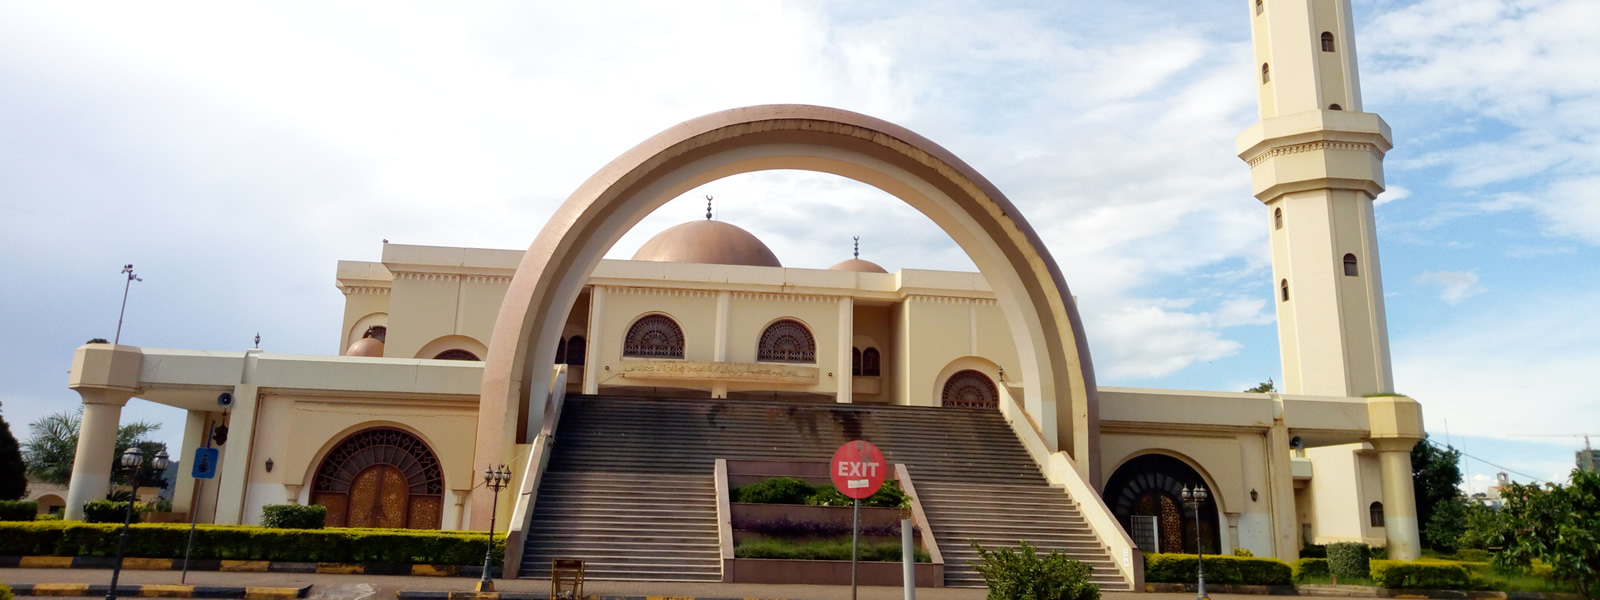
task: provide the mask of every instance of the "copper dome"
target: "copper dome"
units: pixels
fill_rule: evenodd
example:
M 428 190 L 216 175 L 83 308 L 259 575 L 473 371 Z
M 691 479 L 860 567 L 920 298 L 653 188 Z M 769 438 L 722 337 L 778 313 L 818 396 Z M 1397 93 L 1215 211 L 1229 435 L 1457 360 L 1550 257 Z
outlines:
M 857 258 L 853 258 L 832 265 L 828 270 L 852 271 L 859 272 L 882 273 L 889 273 L 886 269 L 875 263 Z
M 724 222 L 712 220 L 697 220 L 666 229 L 649 240 L 633 255 L 632 260 L 647 261 L 782 267 L 774 253 L 756 237 L 744 229 Z

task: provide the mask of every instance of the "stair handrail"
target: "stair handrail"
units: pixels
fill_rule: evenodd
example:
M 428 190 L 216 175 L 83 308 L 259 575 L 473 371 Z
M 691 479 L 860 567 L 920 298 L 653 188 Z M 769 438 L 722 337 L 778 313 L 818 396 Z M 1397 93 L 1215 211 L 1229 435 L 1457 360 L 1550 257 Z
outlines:
M 1096 490 L 1086 482 L 1065 451 L 1050 451 L 1038 426 L 1007 387 L 1002 384 L 997 391 L 1002 400 L 999 405 L 1003 416 L 1050 484 L 1062 485 L 1071 499 L 1075 501 L 1089 526 L 1099 540 L 1110 551 L 1113 563 L 1134 592 L 1144 592 L 1144 566 L 1142 554 Z
M 504 578 L 518 578 L 526 541 L 531 524 L 537 492 L 552 453 L 553 437 L 560 419 L 565 400 L 568 366 L 562 363 L 553 367 L 549 400 L 545 405 L 544 416 L 540 430 L 534 441 L 523 469 L 524 475 L 513 513 L 514 524 L 508 532 L 503 566 Z
M 721 582 L 732 583 L 733 561 L 736 557 L 734 549 L 731 518 L 730 497 L 731 490 L 728 479 L 727 458 L 716 458 L 714 465 L 714 488 L 716 496 L 716 505 L 720 554 Z
M 910 498 L 910 504 L 914 525 L 920 529 L 924 546 L 930 557 L 930 564 L 944 566 L 944 559 L 936 541 L 935 535 L 907 467 L 904 463 L 895 463 L 896 477 L 902 489 Z

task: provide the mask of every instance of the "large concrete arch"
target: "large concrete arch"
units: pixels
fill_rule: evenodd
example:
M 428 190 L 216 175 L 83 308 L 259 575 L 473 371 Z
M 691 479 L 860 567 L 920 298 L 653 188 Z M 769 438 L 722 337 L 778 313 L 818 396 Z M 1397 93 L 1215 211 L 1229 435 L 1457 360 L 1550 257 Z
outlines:
M 615 159 L 581 185 L 555 213 L 527 251 L 509 287 L 491 339 L 482 389 L 474 464 L 498 464 L 510 458 L 514 444 L 539 430 L 555 349 L 539 341 L 556 339 L 585 282 L 607 250 L 641 219 L 672 198 L 706 182 L 746 172 L 793 169 L 831 173 L 872 185 L 902 200 L 929 217 L 963 248 L 994 289 L 1018 348 L 1026 409 L 1051 450 L 1065 450 L 1084 479 L 1097 482 L 1097 410 L 1093 372 L 1082 324 L 1060 270 L 1033 229 L 992 183 L 940 146 L 898 125 L 849 111 L 806 105 L 764 105 L 728 110 L 689 120 L 654 136 Z M 472 516 L 474 527 L 487 520 L 490 496 L 474 493 Z

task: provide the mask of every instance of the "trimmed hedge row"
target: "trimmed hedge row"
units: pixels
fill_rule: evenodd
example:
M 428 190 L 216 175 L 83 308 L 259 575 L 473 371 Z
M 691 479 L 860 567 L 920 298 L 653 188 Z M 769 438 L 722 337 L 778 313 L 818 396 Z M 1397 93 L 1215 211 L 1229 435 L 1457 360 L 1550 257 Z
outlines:
M 307 505 L 285 505 L 267 505 L 263 507 L 261 526 L 267 528 L 292 529 L 325 529 L 327 507 L 315 504 Z
M 251 526 L 200 525 L 196 529 L 191 557 L 195 559 L 258 560 L 294 562 L 334 562 L 402 564 L 477 565 L 483 560 L 485 535 L 480 532 L 385 529 L 274 529 Z M 115 556 L 121 525 L 39 521 L 30 523 L 0 523 L 0 556 Z M 131 526 L 126 555 L 143 558 L 182 558 L 189 532 L 189 524 L 143 524 Z M 495 551 L 491 554 L 494 564 L 499 566 L 504 554 L 504 538 L 495 540 Z
M 1475 588 L 1467 569 L 1461 564 L 1442 561 L 1436 562 L 1416 562 L 1385 560 L 1371 560 L 1370 565 L 1371 577 L 1378 586 L 1388 588 L 1419 589 L 1469 590 Z
M 0 500 L 0 521 L 14 522 L 23 521 L 33 521 L 36 517 L 38 510 L 37 503 L 32 501 L 8 500 Z
M 1207 583 L 1258 585 L 1289 585 L 1293 579 L 1292 569 L 1286 562 L 1272 558 L 1259 558 L 1218 555 L 1206 555 L 1204 563 Z M 1197 572 L 1197 556 L 1186 554 L 1145 554 L 1145 581 L 1153 583 L 1185 583 L 1195 581 Z
M 1297 583 L 1303 583 L 1309 579 L 1316 578 L 1326 578 L 1331 576 L 1327 558 L 1300 558 L 1292 566 L 1293 576 L 1293 581 Z
M 1366 578 L 1370 576 L 1369 565 L 1372 550 L 1365 544 L 1356 542 L 1342 542 L 1327 545 L 1327 557 L 1330 573 L 1335 576 L 1345 578 Z

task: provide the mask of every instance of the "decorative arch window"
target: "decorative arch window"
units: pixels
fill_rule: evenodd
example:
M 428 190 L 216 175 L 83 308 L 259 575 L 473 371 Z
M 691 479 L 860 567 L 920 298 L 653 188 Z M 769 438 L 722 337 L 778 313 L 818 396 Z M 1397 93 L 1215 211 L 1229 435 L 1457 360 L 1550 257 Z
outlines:
M 1281 207 L 1274 209 L 1274 229 L 1283 229 L 1283 212 Z
M 942 394 L 942 405 L 946 407 L 998 409 L 998 393 L 995 383 L 985 374 L 979 371 L 969 369 L 956 372 L 946 381 Z
M 1334 52 L 1335 48 L 1334 35 L 1330 32 L 1323 32 L 1321 35 L 1321 48 L 1323 52 Z
M 478 356 L 471 352 L 463 349 L 451 349 L 438 353 L 433 359 L 438 360 L 477 361 L 481 360 Z
M 1285 301 L 1285 302 L 1289 300 L 1289 288 L 1286 278 L 1280 281 L 1281 301 Z
M 1344 275 L 1354 277 L 1359 275 L 1358 260 L 1354 254 L 1347 253 L 1343 258 Z
M 1328 109 L 1336 111 L 1342 111 L 1342 105 L 1335 103 L 1329 105 Z
M 680 326 L 672 318 L 662 314 L 649 314 L 638 319 L 630 327 L 625 339 L 623 354 L 625 357 L 681 359 L 685 357 L 685 336 Z
M 567 364 L 571 366 L 584 366 L 586 358 L 586 339 L 582 336 L 574 336 L 567 341 L 567 349 L 566 354 Z
M 881 359 L 879 349 L 869 347 L 862 352 L 862 375 L 867 376 L 876 377 L 881 375 L 881 370 L 880 365 Z
M 862 376 L 862 355 L 861 350 L 857 347 L 852 347 L 852 376 Z
M 759 341 L 757 361 L 776 362 L 816 363 L 816 346 L 814 336 L 802 323 L 791 319 L 783 319 L 769 325 L 763 333 Z
M 566 355 L 566 351 L 567 339 L 558 339 L 554 362 L 556 364 L 567 364 Z
M 435 454 L 424 442 L 407 432 L 390 428 L 374 428 L 352 434 L 327 454 L 319 466 L 312 484 L 311 502 L 328 508 L 326 523 L 327 527 L 364 527 L 437 529 L 441 526 L 444 484 L 441 467 Z
M 1265 84 L 1270 82 L 1270 69 L 1269 64 L 1263 63 L 1261 70 L 1261 75 L 1262 83 Z
M 1384 511 L 1382 503 L 1374 501 L 1369 507 L 1369 516 L 1371 527 L 1385 527 L 1385 522 Z
M 1255 15 L 1261 15 L 1264 11 L 1264 0 L 1255 0 Z

